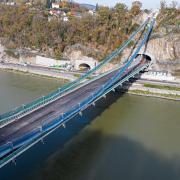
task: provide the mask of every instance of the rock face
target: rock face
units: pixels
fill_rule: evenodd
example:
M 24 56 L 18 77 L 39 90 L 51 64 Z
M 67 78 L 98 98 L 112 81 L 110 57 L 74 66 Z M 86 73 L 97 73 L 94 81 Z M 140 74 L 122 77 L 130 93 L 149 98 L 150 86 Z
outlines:
M 171 72 L 172 72 L 176 71 L 180 69 L 180 34 L 176 33 L 171 33 L 167 35 L 165 35 L 153 34 L 150 39 L 146 48 L 145 47 L 138 53 L 143 54 L 144 54 L 150 57 L 153 63 L 152 67 L 150 68 L 153 70 L 167 70 Z M 126 49 L 123 53 L 122 57 L 122 61 L 126 60 L 127 56 L 130 54 L 131 50 L 132 49 Z
M 63 53 L 63 57 L 66 59 L 74 60 L 81 59 L 85 56 L 90 57 L 96 58 L 94 57 L 96 57 L 101 53 L 99 52 L 93 48 L 90 48 L 86 46 L 84 46 L 80 44 L 75 44 L 71 46 L 67 46 L 64 51 Z
M 4 49 L 5 51 L 4 45 L 3 47 L 0 43 L 0 61 L 4 60 L 3 59 L 3 57 L 5 54 Z
M 177 25 L 162 25 L 156 28 L 155 29 L 156 33 L 153 33 L 151 36 L 145 51 L 141 50 L 140 54 L 144 54 L 143 53 L 147 55 L 152 59 L 153 63 L 152 67 L 150 67 L 154 70 L 167 70 L 171 72 L 178 71 L 180 71 L 180 26 L 176 24 Z M 148 14 L 144 12 L 143 12 L 137 16 L 133 19 L 136 23 L 140 24 L 147 18 Z M 127 57 L 127 55 L 125 55 L 130 53 L 130 49 L 127 49 L 123 54 L 122 58 Z M 180 15 L 176 18 L 179 19 Z
M 180 69 L 179 63 L 180 59 L 180 34 L 174 34 L 172 33 L 166 36 L 156 37 L 157 36 L 156 34 L 152 35 L 152 36 L 148 44 L 145 54 L 149 55 L 152 59 L 153 63 L 152 69 L 157 70 L 167 70 L 171 72 L 175 71 L 179 69 Z M 141 53 L 143 53 L 142 50 Z
M 173 61 L 179 59 L 180 59 L 180 34 L 168 34 L 170 35 L 155 38 L 155 34 L 153 39 L 153 35 L 152 37 L 148 44 L 146 52 L 153 55 L 156 61 Z
M 86 66 L 91 69 L 98 65 L 98 61 L 94 58 L 93 58 L 95 55 L 95 58 L 98 52 L 93 49 L 87 47 L 80 44 L 76 44 L 71 46 L 66 47 L 64 51 L 63 56 L 65 59 L 69 59 L 71 62 L 71 63 L 75 69 L 79 70 L 81 66 Z

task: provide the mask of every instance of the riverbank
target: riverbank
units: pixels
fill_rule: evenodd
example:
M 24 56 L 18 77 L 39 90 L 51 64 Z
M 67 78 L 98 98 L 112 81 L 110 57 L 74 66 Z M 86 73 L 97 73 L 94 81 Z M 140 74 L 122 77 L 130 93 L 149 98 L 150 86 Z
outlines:
M 165 99 L 177 101 L 180 101 L 180 89 L 179 87 L 169 86 L 158 85 L 154 85 L 152 81 L 152 84 L 142 83 L 136 83 L 129 85 L 125 85 L 122 90 L 122 91 L 127 93 L 129 94 L 143 96 L 149 97 L 153 97 Z
M 133 90 L 135 91 L 130 90 L 126 93 L 130 94 L 135 95 L 148 97 L 152 97 L 164 99 L 176 101 L 180 101 L 180 96 L 176 96 L 163 94 L 154 93 L 146 91 L 138 90 Z
M 10 63 L 0 63 L 0 69 L 6 71 L 12 71 L 25 73 L 29 73 L 29 74 L 41 76 L 55 78 L 61 79 L 67 81 L 72 81 L 76 79 L 77 78 L 74 74 L 66 72 L 61 72 L 58 70 L 53 69 L 45 67 L 35 66 L 29 65 L 25 65 Z
M 148 84 L 145 82 L 129 84 L 124 86 L 123 87 L 122 91 L 127 93 L 130 94 L 151 97 L 161 98 L 171 100 L 180 101 L 180 85 L 179 87 L 169 86 L 162 85 L 164 82 L 159 83 L 160 85 L 154 85 L 155 82 L 151 81 L 153 82 L 148 82 Z M 56 70 L 50 68 L 42 67 L 27 65 L 25 66 L 20 64 L 6 63 L 0 63 L 0 69 L 4 71 L 23 73 L 31 75 L 41 76 L 47 78 L 56 78 L 61 79 L 64 81 L 62 82 L 67 82 L 75 80 L 78 76 L 76 74 L 65 72 L 60 72 Z

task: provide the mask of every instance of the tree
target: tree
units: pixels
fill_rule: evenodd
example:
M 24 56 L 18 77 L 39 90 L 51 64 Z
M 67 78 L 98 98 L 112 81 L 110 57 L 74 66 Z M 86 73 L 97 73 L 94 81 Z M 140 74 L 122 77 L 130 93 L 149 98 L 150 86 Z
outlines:
M 166 9 L 167 5 L 165 0 L 161 0 L 160 5 L 160 9 L 162 10 Z
M 115 8 L 116 12 L 122 15 L 127 12 L 128 9 L 126 5 L 122 3 L 117 3 L 115 6 Z
M 46 8 L 49 9 L 51 8 L 51 4 L 52 4 L 51 0 L 47 0 L 46 3 Z
M 99 4 L 97 2 L 95 10 L 98 11 L 99 9 Z
M 134 16 L 138 16 L 136 15 L 140 14 L 141 10 L 139 6 L 136 5 L 132 6 L 132 7 L 130 11 L 130 13 Z
M 178 7 L 178 2 L 174 0 L 172 1 L 170 6 L 174 9 L 176 9 L 177 5 Z

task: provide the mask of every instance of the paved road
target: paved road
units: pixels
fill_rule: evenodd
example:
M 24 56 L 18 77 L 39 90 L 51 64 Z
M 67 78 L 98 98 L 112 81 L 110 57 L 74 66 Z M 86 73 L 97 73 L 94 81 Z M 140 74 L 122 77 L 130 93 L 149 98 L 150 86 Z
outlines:
M 72 80 L 76 79 L 77 77 L 73 76 L 76 74 L 80 74 L 77 72 L 78 73 L 72 72 L 70 72 L 59 70 L 52 68 L 37 66 L 31 65 L 27 65 L 25 66 L 20 64 L 8 63 L 0 63 L 0 64 L 2 68 L 13 69 L 21 71 L 28 72 L 36 74 L 45 75 L 53 77 L 59 77 L 63 79 L 67 79 Z

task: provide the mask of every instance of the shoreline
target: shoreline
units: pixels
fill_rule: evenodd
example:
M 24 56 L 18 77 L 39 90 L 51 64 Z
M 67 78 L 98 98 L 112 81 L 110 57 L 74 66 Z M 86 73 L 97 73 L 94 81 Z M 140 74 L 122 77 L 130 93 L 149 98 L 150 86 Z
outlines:
M 39 71 L 33 71 L 25 66 L 25 67 L 18 65 L 18 67 L 16 67 L 0 64 L 0 71 L 8 72 L 12 72 L 17 73 L 24 74 L 32 76 L 38 76 L 43 78 L 56 79 L 61 80 L 68 83 L 68 82 L 73 81 L 72 79 L 68 79 L 63 77 L 63 74 L 53 75 L 52 77 L 52 71 L 47 72 L 47 71 L 45 72 L 41 70 Z M 159 98 L 163 99 L 176 101 L 180 101 L 180 95 L 177 95 L 177 99 L 172 96 L 176 96 L 176 95 L 168 93 L 167 94 L 159 93 L 154 93 L 153 90 L 155 90 L 159 91 L 161 89 L 156 88 L 152 89 L 152 91 L 148 89 L 149 90 L 144 90 L 145 88 L 143 90 L 142 86 L 138 88 L 136 84 L 134 88 L 133 86 L 135 85 L 133 83 L 130 88 L 124 87 L 123 89 L 125 90 L 119 90 L 128 94 L 141 96 L 148 97 L 152 97 Z M 161 90 L 165 90 L 167 89 L 163 89 Z
M 51 70 L 45 67 L 41 67 L 29 66 L 30 65 L 25 66 L 18 64 L 4 64 L 0 63 L 0 70 L 4 71 L 11 72 L 21 73 L 29 75 L 37 76 L 49 78 L 55 78 L 63 81 L 67 81 L 67 82 L 75 80 L 77 78 L 74 75 L 66 72 L 60 72 L 57 70 Z
M 135 83 L 128 86 L 124 86 L 121 90 L 121 91 L 126 93 L 129 94 L 142 96 L 147 97 L 154 97 L 164 99 L 176 101 L 180 101 L 180 91 L 172 90 L 168 90 L 164 88 L 163 89 L 161 88 L 148 88 L 146 87 L 147 83 L 140 84 L 136 83 Z M 153 81 L 152 84 L 150 82 L 149 85 L 153 85 Z M 164 87 L 161 85 L 159 85 L 159 87 Z M 173 89 L 173 86 L 169 86 L 172 87 Z
M 150 97 L 162 99 L 174 101 L 179 102 L 180 100 L 180 96 L 179 98 L 175 98 L 163 96 L 163 94 L 156 95 L 151 93 L 147 91 L 143 91 L 146 93 L 148 92 L 150 94 L 144 94 L 139 92 L 139 93 L 134 92 L 130 90 L 131 91 L 127 91 L 126 93 L 132 95 L 142 96 L 146 97 Z
M 55 79 L 63 82 L 67 82 L 67 83 L 71 81 L 63 78 L 57 77 L 53 77 L 49 75 L 46 75 L 34 73 L 27 72 L 13 69 L 4 69 L 0 68 L 0 71 L 5 72 L 14 73 L 23 75 L 30 76 L 40 77 L 48 79 Z

